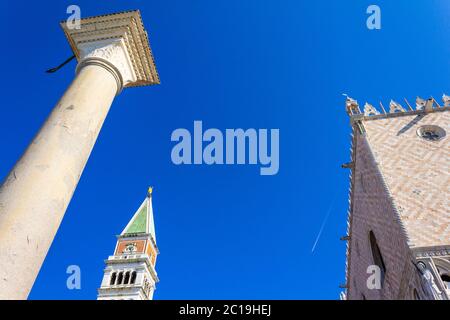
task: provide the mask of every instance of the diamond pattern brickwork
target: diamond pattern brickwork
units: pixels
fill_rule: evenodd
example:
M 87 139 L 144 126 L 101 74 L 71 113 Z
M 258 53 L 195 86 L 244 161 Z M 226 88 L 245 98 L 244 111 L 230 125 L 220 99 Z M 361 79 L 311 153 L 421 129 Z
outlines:
M 399 117 L 369 120 L 364 122 L 366 133 L 366 138 L 378 166 L 382 174 L 407 234 L 409 247 L 441 246 L 450 244 L 450 165 L 449 161 L 450 155 L 449 133 L 450 111 L 416 115 L 407 115 Z M 429 141 L 417 136 L 417 129 L 424 125 L 436 125 L 444 129 L 448 134 L 440 141 Z

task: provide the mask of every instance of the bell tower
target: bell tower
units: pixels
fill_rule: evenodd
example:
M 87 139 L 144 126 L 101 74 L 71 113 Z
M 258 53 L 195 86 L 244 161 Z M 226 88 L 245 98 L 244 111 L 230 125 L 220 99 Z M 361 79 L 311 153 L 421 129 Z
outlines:
M 122 232 L 118 237 L 117 243 L 113 254 L 105 261 L 106 265 L 101 286 L 98 290 L 98 300 L 152 300 L 156 284 L 159 280 L 155 269 L 156 257 L 159 253 L 156 242 L 152 203 L 152 188 L 149 188 L 147 196 Z

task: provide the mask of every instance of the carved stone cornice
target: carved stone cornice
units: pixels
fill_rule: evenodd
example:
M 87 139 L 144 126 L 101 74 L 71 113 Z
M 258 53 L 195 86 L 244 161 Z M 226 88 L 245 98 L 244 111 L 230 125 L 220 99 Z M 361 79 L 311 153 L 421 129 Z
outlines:
M 159 79 L 149 43 L 147 33 L 144 29 L 140 13 L 137 9 L 136 11 L 132 11 L 86 18 L 81 19 L 80 24 L 80 29 L 71 29 L 67 26 L 65 21 L 61 22 L 61 26 L 79 63 L 77 70 L 81 69 L 84 65 L 93 64 L 101 65 L 111 71 L 118 82 L 120 92 L 121 87 L 126 87 L 159 84 Z
M 450 257 L 450 246 L 436 246 L 432 247 L 421 247 L 413 248 L 412 250 L 414 255 L 417 259 L 421 258 L 442 257 L 446 257 L 446 256 Z

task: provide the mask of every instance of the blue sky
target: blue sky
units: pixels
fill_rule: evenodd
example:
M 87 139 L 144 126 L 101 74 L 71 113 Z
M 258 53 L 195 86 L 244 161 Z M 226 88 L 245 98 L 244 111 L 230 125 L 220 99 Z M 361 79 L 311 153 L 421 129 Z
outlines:
M 450 93 L 448 30 L 450 22 L 449 5 L 446 0 L 346 1 L 269 1 L 245 0 L 209 1 L 205 0 L 131 1 L 46 1 L 48 2 L 2 1 L 0 7 L 3 47 L 0 51 L 2 100 L 0 107 L 0 178 L 4 178 L 33 137 L 74 76 L 74 61 L 51 76 L 43 72 L 70 57 L 71 52 L 58 23 L 67 17 L 66 7 L 78 3 L 83 17 L 139 8 L 149 35 L 161 81 L 160 86 L 125 89 L 115 100 L 63 221 L 31 293 L 30 299 L 94 299 L 103 275 L 104 261 L 113 251 L 116 238 L 144 198 L 148 185 L 153 185 L 156 230 L 160 255 L 156 266 L 160 280 L 154 299 L 337 299 L 345 276 L 345 244 L 338 239 L 346 232 L 348 173 L 339 166 L 349 160 L 350 130 L 341 93 L 347 93 L 363 104 L 366 100 L 374 104 L 407 98 L 412 102 L 416 95 L 439 98 L 445 90 Z M 174 143 L 170 141 L 171 132 L 179 127 L 192 130 L 194 120 L 202 120 L 204 128 L 280 128 L 280 170 L 276 176 L 260 176 L 258 166 L 176 166 L 171 162 L 170 153 Z M 366 29 L 366 8 L 371 4 L 380 5 L 382 15 L 382 30 L 373 31 Z M 82 290 L 68 290 L 66 268 L 74 264 L 81 266 Z M 327 220 L 313 254 L 312 247 L 327 215 Z

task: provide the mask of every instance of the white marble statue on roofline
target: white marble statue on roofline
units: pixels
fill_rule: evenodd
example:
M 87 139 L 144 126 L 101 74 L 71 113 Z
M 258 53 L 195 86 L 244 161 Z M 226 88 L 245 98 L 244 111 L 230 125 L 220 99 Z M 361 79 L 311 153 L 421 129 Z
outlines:
M 424 262 L 419 262 L 418 261 L 417 266 L 421 273 L 422 281 L 425 291 L 430 299 L 437 300 L 444 300 L 443 292 L 439 289 L 438 285 L 436 284 L 434 276 L 430 270 L 429 270 Z

